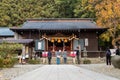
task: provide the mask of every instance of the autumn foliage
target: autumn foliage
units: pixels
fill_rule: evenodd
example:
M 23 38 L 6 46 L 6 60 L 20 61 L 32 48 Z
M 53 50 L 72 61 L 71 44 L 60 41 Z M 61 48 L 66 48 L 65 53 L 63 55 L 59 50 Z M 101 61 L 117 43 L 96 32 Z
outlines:
M 108 31 L 104 33 L 101 37 L 103 40 L 109 41 L 111 38 L 112 40 L 118 37 L 120 33 L 119 34 L 120 26 L 120 0 L 98 0 L 99 2 L 97 3 L 100 3 L 96 5 L 95 10 L 96 8 L 96 13 L 97 21 L 96 21 L 99 26 L 106 27 L 108 28 Z

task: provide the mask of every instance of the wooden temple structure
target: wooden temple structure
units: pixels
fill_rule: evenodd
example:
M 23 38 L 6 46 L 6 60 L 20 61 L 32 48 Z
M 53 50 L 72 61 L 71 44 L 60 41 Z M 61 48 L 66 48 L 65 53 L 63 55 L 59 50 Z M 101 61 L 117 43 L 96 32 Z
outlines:
M 15 40 L 18 40 L 24 43 L 24 52 L 25 54 L 29 54 L 31 56 L 35 53 L 33 52 L 38 52 L 50 50 L 54 52 L 55 51 L 59 49 L 59 50 L 63 50 L 66 49 L 67 51 L 71 51 L 76 50 L 76 47 L 79 46 L 80 46 L 82 51 L 83 51 L 85 47 L 88 52 L 88 56 L 90 57 L 94 57 L 98 55 L 98 38 L 99 38 L 98 36 L 106 30 L 106 28 L 102 28 L 97 26 L 93 20 L 94 19 L 82 18 L 84 19 L 78 18 L 46 18 L 42 19 L 27 19 L 22 26 L 23 27 L 14 27 L 10 28 L 15 34 Z

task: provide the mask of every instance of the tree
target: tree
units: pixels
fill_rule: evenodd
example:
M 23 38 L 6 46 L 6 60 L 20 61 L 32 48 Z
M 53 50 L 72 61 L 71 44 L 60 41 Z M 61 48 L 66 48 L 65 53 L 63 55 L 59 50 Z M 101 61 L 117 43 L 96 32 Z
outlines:
M 95 18 L 95 14 L 94 7 L 96 5 L 96 1 L 92 0 L 1 0 L 0 3 L 0 26 L 10 27 L 15 26 L 19 26 L 24 23 L 27 18 L 76 18 L 74 17 L 79 18 Z
M 26 19 L 27 18 L 37 18 L 42 16 L 42 11 L 43 9 L 41 5 L 42 4 L 41 0 L 23 0 L 25 1 L 21 0 L 2 0 L 0 3 L 0 7 L 1 5 L 0 10 L 0 26 L 8 26 L 6 27 L 11 26 L 17 26 L 23 24 L 23 23 Z
M 77 0 L 54 0 L 55 2 L 55 7 L 58 13 L 59 13 L 59 17 L 62 18 L 73 18 L 74 17 L 74 13 L 75 5 L 77 2 Z
M 110 41 L 111 38 L 113 40 L 118 37 L 120 33 L 119 34 L 120 28 L 120 0 L 97 0 L 100 1 L 99 4 L 97 4 L 96 8 L 95 6 L 97 13 L 96 11 L 97 20 L 97 24 L 104 27 L 108 28 L 108 31 L 107 31 L 103 34 L 101 36 L 102 39 L 104 39 L 104 41 Z
M 95 18 L 95 8 L 94 8 L 96 4 L 96 1 L 92 0 L 77 0 L 77 2 L 75 6 L 74 12 L 75 14 L 74 15 L 75 17 L 84 18 Z

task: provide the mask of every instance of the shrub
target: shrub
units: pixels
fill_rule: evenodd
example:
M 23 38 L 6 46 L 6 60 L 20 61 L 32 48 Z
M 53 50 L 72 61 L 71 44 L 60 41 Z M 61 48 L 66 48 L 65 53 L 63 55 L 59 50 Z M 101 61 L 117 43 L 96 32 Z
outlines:
M 12 43 L 2 42 L 4 43 L 0 44 L 0 68 L 6 68 L 13 67 L 16 62 L 17 61 L 19 60 L 16 60 L 14 57 L 13 59 L 13 54 L 17 53 L 16 50 L 22 49 L 22 45 L 20 44 Z
M 28 62 L 30 64 L 40 64 L 40 61 L 39 60 L 35 60 L 29 59 Z
M 5 58 L 0 58 L 0 68 L 10 68 L 14 66 L 15 62 L 16 62 L 14 58 L 9 58 L 3 59 Z
M 19 63 L 18 62 L 18 58 L 12 58 L 12 62 L 15 64 Z
M 91 64 L 91 61 L 89 59 L 85 59 L 84 61 L 83 59 L 83 64 Z
M 2 42 L 4 43 L 0 44 L 0 56 L 3 58 L 11 57 L 13 53 L 14 54 L 18 52 L 15 50 L 21 50 L 22 49 L 22 45 L 20 44 L 12 43 Z

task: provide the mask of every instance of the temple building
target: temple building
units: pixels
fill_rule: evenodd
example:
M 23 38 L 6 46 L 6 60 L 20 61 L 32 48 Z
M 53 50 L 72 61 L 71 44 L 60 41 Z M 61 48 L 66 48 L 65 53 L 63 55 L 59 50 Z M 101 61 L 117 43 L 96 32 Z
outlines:
M 88 57 L 95 57 L 99 55 L 98 53 L 99 49 L 98 41 L 99 37 L 98 36 L 105 31 L 106 31 L 106 28 L 102 28 L 96 25 L 93 19 L 79 18 L 45 18 L 43 19 L 27 19 L 22 26 L 23 27 L 14 27 L 10 28 L 14 33 L 14 41 L 21 42 L 19 43 L 24 43 L 24 49 L 23 49 L 25 54 L 29 54 L 31 56 L 36 52 L 38 52 L 50 50 L 54 53 L 54 51 L 59 50 L 57 49 L 62 50 L 66 49 L 68 52 L 76 50 L 76 47 L 79 46 L 82 52 L 84 49 L 84 48 L 86 49 L 88 53 Z

